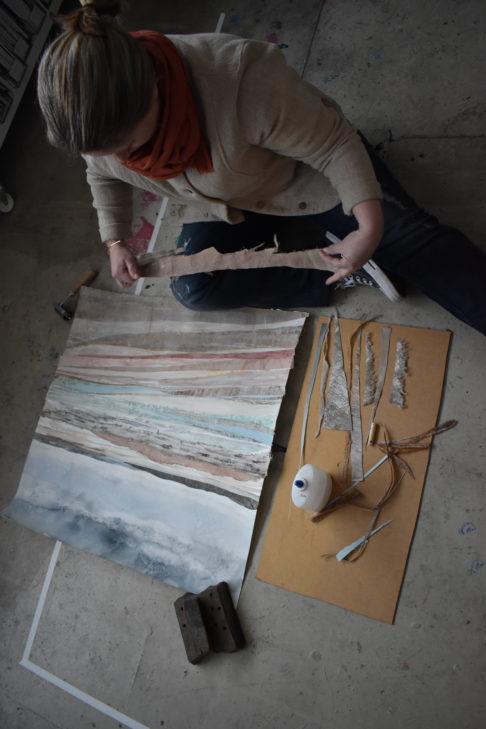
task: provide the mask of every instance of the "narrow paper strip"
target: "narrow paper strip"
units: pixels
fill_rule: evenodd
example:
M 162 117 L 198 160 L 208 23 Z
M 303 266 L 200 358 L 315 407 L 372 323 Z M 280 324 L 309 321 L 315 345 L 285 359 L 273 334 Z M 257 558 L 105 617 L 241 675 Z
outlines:
M 360 376 L 362 332 L 360 328 L 358 335 L 352 380 L 351 397 L 351 412 L 352 420 L 351 443 L 351 475 L 352 481 L 361 480 L 363 477 L 363 440 L 361 418 Z
M 324 416 L 325 402 L 325 393 L 329 370 L 329 364 L 326 357 L 326 354 L 323 350 L 322 369 L 321 373 L 320 392 L 321 394 L 319 404 L 319 411 L 318 422 L 316 432 L 316 438 L 320 435 L 321 430 Z
M 389 348 L 391 333 L 391 327 L 380 327 L 380 339 L 381 343 L 380 354 L 380 359 L 378 377 L 373 407 L 370 419 L 370 428 L 374 422 L 376 413 L 383 389 L 387 369 Z
M 332 321 L 334 317 L 332 315 L 327 328 L 325 339 L 322 345 L 321 361 L 322 361 L 321 369 L 320 390 L 318 422 L 315 435 L 316 439 L 320 434 L 324 418 L 325 402 L 325 394 L 329 371 L 329 363 L 327 358 L 329 345 L 329 334 Z
M 303 463 L 306 436 L 309 410 L 312 393 L 318 369 L 319 360 L 321 356 L 323 345 L 329 329 L 332 318 L 328 322 L 321 325 L 318 341 L 314 354 L 313 363 L 305 400 L 303 418 L 301 437 L 301 446 L 300 451 L 301 463 Z

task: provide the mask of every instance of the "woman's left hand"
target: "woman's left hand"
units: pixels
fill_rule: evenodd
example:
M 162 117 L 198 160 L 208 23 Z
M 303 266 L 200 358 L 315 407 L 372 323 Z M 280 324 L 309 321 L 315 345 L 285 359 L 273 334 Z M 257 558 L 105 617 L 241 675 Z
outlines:
M 329 268 L 336 272 L 326 280 L 326 285 L 330 285 L 346 277 L 358 270 L 371 258 L 379 243 L 383 234 L 383 215 L 380 200 L 370 200 L 359 203 L 353 208 L 352 212 L 359 224 L 359 228 L 349 234 L 339 242 L 321 250 L 321 254 L 329 264 Z

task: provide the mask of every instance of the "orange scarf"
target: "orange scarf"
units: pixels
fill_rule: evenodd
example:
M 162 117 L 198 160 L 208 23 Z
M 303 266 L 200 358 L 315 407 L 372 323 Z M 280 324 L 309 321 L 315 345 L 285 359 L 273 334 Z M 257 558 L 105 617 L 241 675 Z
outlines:
M 159 127 L 150 141 L 123 163 L 125 167 L 153 179 L 170 179 L 180 174 L 189 168 L 196 168 L 198 172 L 205 173 L 213 171 L 208 144 L 202 133 L 196 103 L 191 89 L 188 71 L 175 46 L 167 37 L 155 31 L 138 31 L 131 34 L 136 38 L 139 38 L 154 62 L 161 108 Z

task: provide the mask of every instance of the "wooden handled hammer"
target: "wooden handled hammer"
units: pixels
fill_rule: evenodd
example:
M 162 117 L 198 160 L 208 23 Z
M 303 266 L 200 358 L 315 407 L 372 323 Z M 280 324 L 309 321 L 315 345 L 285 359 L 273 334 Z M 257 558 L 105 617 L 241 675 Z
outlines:
M 83 276 L 69 292 L 62 302 L 54 302 L 54 309 L 62 318 L 68 321 L 72 319 L 72 313 L 65 309 L 64 304 L 78 292 L 82 286 L 92 283 L 98 275 L 98 271 L 91 269 Z

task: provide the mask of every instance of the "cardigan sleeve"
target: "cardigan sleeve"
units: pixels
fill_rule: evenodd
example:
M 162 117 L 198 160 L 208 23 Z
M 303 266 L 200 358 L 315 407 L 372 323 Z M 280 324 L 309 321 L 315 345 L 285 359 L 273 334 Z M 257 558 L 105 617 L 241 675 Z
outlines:
M 87 165 L 87 180 L 92 192 L 93 206 L 97 212 L 100 235 L 102 241 L 119 238 L 129 238 L 132 234 L 132 186 L 126 182 L 114 179 L 103 170 L 103 166 L 95 156 L 83 155 Z
M 381 199 L 382 195 L 380 186 L 376 179 L 370 159 L 356 131 L 344 117 L 338 105 L 314 86 L 302 80 L 295 70 L 288 66 L 284 55 L 275 45 L 254 41 L 248 41 L 241 56 L 240 79 L 237 113 L 244 134 L 252 144 L 266 148 L 280 155 L 292 158 L 308 165 L 325 175 L 330 181 L 340 198 L 345 213 L 349 214 L 356 203 L 372 199 Z

